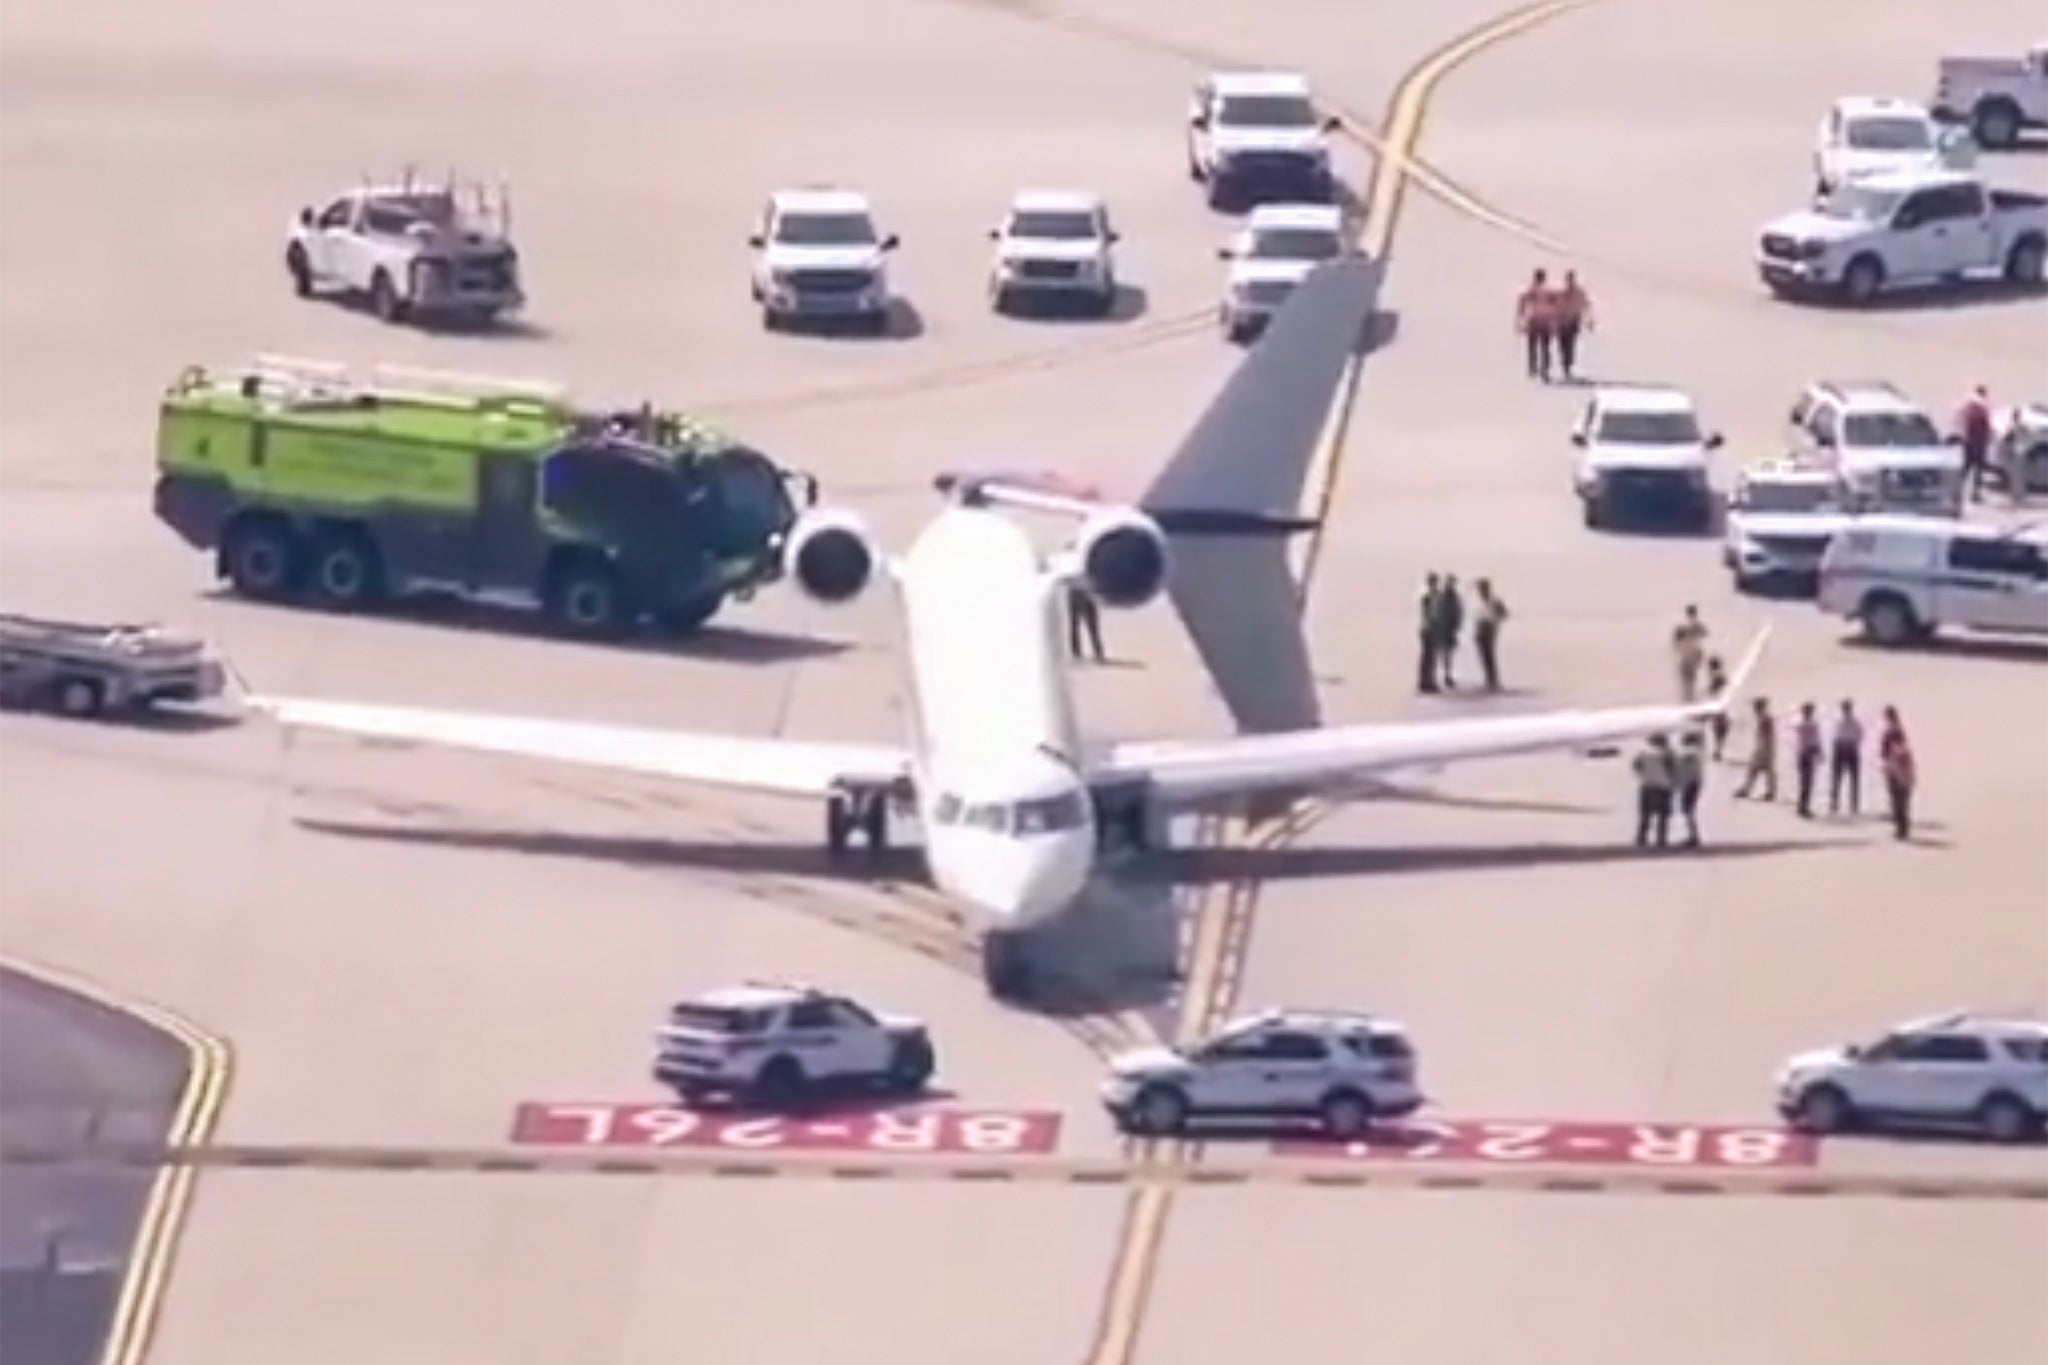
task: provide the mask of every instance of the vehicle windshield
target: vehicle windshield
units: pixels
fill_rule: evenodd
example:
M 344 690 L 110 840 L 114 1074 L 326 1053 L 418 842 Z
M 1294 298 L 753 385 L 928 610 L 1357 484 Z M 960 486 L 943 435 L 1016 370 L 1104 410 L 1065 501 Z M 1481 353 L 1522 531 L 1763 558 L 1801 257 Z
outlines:
M 865 212 L 799 212 L 783 214 L 777 221 L 775 239 L 778 243 L 796 246 L 873 246 L 880 240 L 872 220 Z
M 1263 94 L 1226 96 L 1222 99 L 1216 120 L 1224 126 L 1297 129 L 1313 127 L 1318 120 L 1314 106 L 1308 98 L 1298 95 Z
M 461 221 L 462 216 L 453 193 L 428 191 L 374 196 L 368 203 L 371 214 L 386 216 L 390 219 L 428 224 L 440 227 L 453 227 Z
M 784 529 L 793 518 L 795 510 L 780 470 L 758 452 L 742 447 L 732 447 L 718 453 L 712 466 L 725 512 L 745 522 L 750 533 L 764 534 Z
M 1019 238 L 1086 241 L 1095 239 L 1100 235 L 1095 214 L 1082 210 L 1020 210 L 1013 214 L 1009 226 L 1009 235 Z
M 1889 220 L 1901 197 L 1897 192 L 1875 190 L 1846 180 L 1833 189 L 1819 204 L 1818 211 L 1825 217 L 1866 222 L 1881 222 Z
M 1086 799 L 1078 792 L 1069 792 L 1054 797 L 1024 801 L 1017 804 L 1014 811 L 1014 831 L 1022 836 L 1080 828 L 1087 820 Z
M 1941 444 L 1941 435 L 1930 418 L 1923 414 L 1906 412 L 1848 414 L 1843 423 L 1843 444 L 1857 448 L 1906 448 L 1923 449 Z
M 769 1012 L 762 1010 L 752 1010 L 685 1003 L 674 1006 L 670 1013 L 670 1023 L 676 1027 L 729 1035 L 758 1033 L 767 1027 Z
M 1340 234 L 1327 229 L 1285 227 L 1261 229 L 1254 234 L 1247 255 L 1254 260 L 1320 261 L 1332 258 L 1341 252 L 1343 244 Z
M 1691 412 L 1609 412 L 1601 416 L 1596 437 L 1603 442 L 1650 445 L 1690 445 L 1700 443 L 1701 437 L 1696 418 Z
M 1926 120 L 1911 116 L 1876 116 L 1849 121 L 1844 139 L 1848 147 L 1861 151 L 1921 151 L 1934 146 L 1934 134 Z
M 1800 512 L 1829 510 L 1836 494 L 1831 484 L 1817 482 L 1762 482 L 1749 484 L 1742 492 L 1741 505 L 1748 510 L 1762 512 Z

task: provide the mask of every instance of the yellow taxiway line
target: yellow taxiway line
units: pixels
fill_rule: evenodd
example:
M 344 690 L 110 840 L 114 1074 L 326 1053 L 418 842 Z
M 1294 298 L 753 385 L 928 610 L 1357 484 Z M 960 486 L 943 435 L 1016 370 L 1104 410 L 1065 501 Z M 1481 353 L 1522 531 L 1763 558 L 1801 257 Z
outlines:
M 149 1003 L 124 998 L 93 982 L 45 965 L 9 957 L 3 963 L 10 970 L 124 1016 L 173 1039 L 187 1052 L 187 1071 L 165 1140 L 172 1149 L 204 1148 L 214 1132 L 227 1095 L 233 1064 L 228 1044 L 178 1014 Z M 197 1176 L 198 1166 L 183 1162 L 161 1166 L 147 1194 L 100 1361 L 102 1365 L 141 1365 L 152 1340 Z

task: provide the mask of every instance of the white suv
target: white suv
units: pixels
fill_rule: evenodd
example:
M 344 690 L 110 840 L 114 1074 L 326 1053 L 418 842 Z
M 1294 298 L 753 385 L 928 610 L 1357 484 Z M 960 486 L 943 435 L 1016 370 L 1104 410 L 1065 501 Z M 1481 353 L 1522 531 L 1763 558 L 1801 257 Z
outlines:
M 909 1095 L 923 1091 L 935 1071 L 937 1057 L 926 1025 L 915 1019 L 876 1014 L 846 996 L 799 984 L 752 983 L 713 991 L 675 1004 L 656 1036 L 655 1078 L 673 1089 L 686 1104 L 711 1095 L 732 1095 L 766 1108 L 786 1107 L 822 1090 L 857 1088 Z
M 1940 123 L 1926 106 L 1910 100 L 1885 97 L 1853 96 L 1837 99 L 1824 117 L 1817 134 L 1814 159 L 1817 194 L 1825 195 L 1844 183 L 1891 171 L 1967 169 L 1974 165 L 1976 149 L 1965 129 Z
M 2039 1137 L 2048 1118 L 2048 1022 L 1968 1013 L 1957 1013 L 1903 1024 L 1869 1046 L 1850 1045 L 1801 1053 L 1784 1065 L 1778 1079 L 1777 1105 L 1784 1118 L 1802 1130 L 1826 1135 L 1862 1126 L 1912 1128 L 1965 1127 L 2006 1143 Z
M 1329 134 L 1341 126 L 1341 120 L 1318 109 L 1306 76 L 1283 72 L 1214 73 L 1197 85 L 1191 97 L 1188 119 L 1187 158 L 1190 177 L 1205 184 L 1210 207 L 1261 202 L 1277 194 L 1293 199 L 1334 200 L 1336 183 L 1332 172 Z
M 1244 226 L 1231 243 L 1218 249 L 1218 258 L 1229 262 L 1223 296 L 1218 307 L 1218 320 L 1228 340 L 1242 343 L 1257 334 L 1277 313 L 1298 285 L 1320 264 L 1345 253 L 1349 248 L 1344 212 L 1339 206 L 1308 203 L 1265 204 L 1251 211 Z
M 1926 640 L 1944 626 L 1987 632 L 2034 635 L 2048 634 L 2048 529 L 2026 526 L 2009 528 L 1941 519 L 1900 516 L 1870 516 L 1857 519 L 1831 540 L 1819 563 L 1818 601 L 1822 611 L 1859 622 L 1868 639 L 1892 647 Z
M 781 190 L 769 198 L 748 241 L 754 253 L 750 290 L 761 311 L 763 326 L 772 329 L 791 319 L 852 319 L 879 331 L 887 328 L 892 300 L 885 257 L 900 245 L 897 235 L 880 233 L 868 197 L 855 191 L 834 189 Z
M 1118 240 L 1102 198 L 1092 193 L 1064 191 L 1027 191 L 1016 194 L 1001 225 L 988 233 L 995 246 L 988 286 L 991 307 L 1001 313 L 1020 300 L 1079 300 L 1104 316 L 1113 310 L 1118 292 L 1113 246 Z
M 1703 432 L 1693 400 L 1680 389 L 1659 385 L 1609 385 L 1598 388 L 1580 412 L 1569 439 L 1579 451 L 1573 480 L 1586 526 L 1594 528 L 1641 522 L 1671 523 L 1696 531 L 1711 525 L 1715 506 L 1706 455 L 1722 443 L 1721 434 Z
M 1739 592 L 1778 591 L 1809 595 L 1816 587 L 1819 561 L 1833 537 L 1851 522 L 1841 510 L 1844 492 L 1834 470 L 1790 460 L 1766 462 L 1740 471 L 1726 499 L 1722 556 Z
M 1199 1119 L 1276 1120 L 1311 1119 L 1333 1138 L 1348 1139 L 1362 1135 L 1374 1121 L 1411 1115 L 1424 1101 L 1417 1087 L 1416 1054 L 1403 1027 L 1387 1020 L 1352 1012 L 1271 1010 L 1234 1019 L 1202 1042 L 1182 1049 L 1147 1048 L 1117 1057 L 1101 1090 L 1102 1100 L 1121 1130 L 1152 1135 L 1174 1134 Z
M 1847 511 L 1898 511 L 1949 516 L 1961 514 L 1964 498 L 1960 446 L 1944 436 L 1930 413 L 1896 386 L 1883 380 L 1820 380 L 1806 386 L 1789 413 L 1796 455 L 1802 461 L 1833 469 L 1843 481 Z

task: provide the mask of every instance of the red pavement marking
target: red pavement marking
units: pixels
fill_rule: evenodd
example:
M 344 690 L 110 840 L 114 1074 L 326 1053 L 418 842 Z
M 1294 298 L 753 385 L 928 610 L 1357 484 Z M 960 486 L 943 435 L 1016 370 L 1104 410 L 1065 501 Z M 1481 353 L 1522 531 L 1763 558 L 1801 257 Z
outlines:
M 1619 1165 L 1673 1169 L 1700 1168 L 1766 1169 L 1807 1168 L 1818 1164 L 1818 1142 L 1813 1137 L 1780 1128 L 1653 1123 L 1534 1121 L 1411 1121 L 1375 1132 L 1364 1141 L 1340 1144 L 1300 1137 L 1275 1143 L 1276 1155 L 1299 1157 L 1345 1157 L 1403 1162 Z
M 668 1105 L 600 1102 L 570 1103 L 529 1102 L 516 1109 L 511 1140 L 522 1145 L 748 1151 L 841 1151 L 891 1155 L 1048 1155 L 1057 1149 L 1063 1115 L 1056 1111 L 976 1109 L 927 1106 L 889 1110 L 861 1110 L 793 1116 L 767 1116 L 696 1111 Z

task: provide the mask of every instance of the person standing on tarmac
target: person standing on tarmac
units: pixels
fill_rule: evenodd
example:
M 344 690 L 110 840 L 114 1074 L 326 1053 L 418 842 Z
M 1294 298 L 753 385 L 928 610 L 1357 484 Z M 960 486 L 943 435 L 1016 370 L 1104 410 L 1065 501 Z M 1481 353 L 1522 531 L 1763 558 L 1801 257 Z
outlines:
M 1539 268 L 1533 272 L 1530 284 L 1518 295 L 1516 305 L 1516 328 L 1524 339 L 1527 376 L 1548 383 L 1551 377 L 1555 320 L 1555 298 L 1545 271 Z
M 1440 666 L 1438 660 L 1438 599 L 1441 591 L 1439 574 L 1431 573 L 1426 576 L 1424 589 L 1418 601 L 1418 660 L 1417 687 L 1419 692 L 1433 694 L 1439 691 Z
M 1723 663 L 1718 655 L 1708 657 L 1705 666 L 1706 672 L 1705 695 L 1710 700 L 1718 699 L 1726 690 L 1728 681 Z M 1730 720 L 1725 710 L 1713 714 L 1709 724 L 1712 740 L 1711 756 L 1716 763 L 1722 760 L 1726 742 L 1730 729 Z
M 1583 333 L 1589 333 L 1593 328 L 1592 307 L 1589 297 L 1574 272 L 1567 270 L 1562 284 L 1554 293 L 1555 337 L 1558 363 L 1562 378 L 1569 384 L 1574 381 L 1580 339 Z
M 1963 496 L 1970 501 L 1982 500 L 1984 482 L 1988 471 L 1993 435 L 1993 416 L 1987 389 L 1981 384 L 1973 389 L 1958 410 L 1957 434 L 1963 461 Z
M 1637 847 L 1667 847 L 1675 771 L 1668 741 L 1662 733 L 1652 735 L 1631 761 L 1637 788 L 1637 821 L 1635 841 Z
M 1681 699 L 1689 703 L 1696 698 L 1698 678 L 1705 655 L 1705 646 L 1708 630 L 1700 619 L 1696 605 L 1687 605 L 1679 623 L 1672 629 L 1671 642 L 1678 679 Z
M 1454 664 L 1464 622 L 1464 606 L 1455 575 L 1447 574 L 1443 577 L 1436 604 L 1436 645 L 1442 672 L 1442 683 L 1445 688 L 1455 690 Z
M 1760 782 L 1764 789 L 1761 799 L 1774 802 L 1777 792 L 1777 765 L 1776 718 L 1770 709 L 1767 699 L 1760 697 L 1755 699 L 1752 706 L 1754 733 L 1753 741 L 1743 780 L 1734 793 L 1737 798 L 1748 798 Z
M 1839 813 L 1846 793 L 1847 812 L 1852 818 L 1859 813 L 1861 760 L 1864 736 L 1862 721 L 1855 713 L 1851 702 L 1845 699 L 1841 703 L 1830 746 L 1830 775 L 1829 802 L 1831 815 Z
M 1671 758 L 1672 772 L 1678 812 L 1684 817 L 1687 830 L 1686 846 L 1698 848 L 1700 841 L 1697 811 L 1705 774 L 1705 764 L 1700 733 L 1689 730 L 1682 738 L 1679 748 Z
M 1104 662 L 1105 652 L 1101 636 L 1099 607 L 1086 587 L 1078 583 L 1070 583 L 1067 593 L 1069 647 L 1072 657 L 1078 660 L 1088 658 L 1095 662 Z
M 1480 578 L 1475 586 L 1477 600 L 1474 624 L 1474 642 L 1487 692 L 1498 692 L 1501 686 L 1498 665 L 1498 643 L 1500 631 L 1509 614 L 1504 602 L 1495 594 L 1489 579 Z
M 1809 702 L 1802 703 L 1795 728 L 1795 763 L 1797 779 L 1797 812 L 1801 818 L 1813 818 L 1812 803 L 1816 784 L 1824 753 L 1822 732 L 1815 705 Z
M 1911 839 L 1912 819 L 1912 797 L 1917 775 L 1914 755 L 1897 710 L 1887 705 L 1883 713 L 1879 753 L 1887 794 L 1890 818 L 1896 839 L 1903 841 Z

